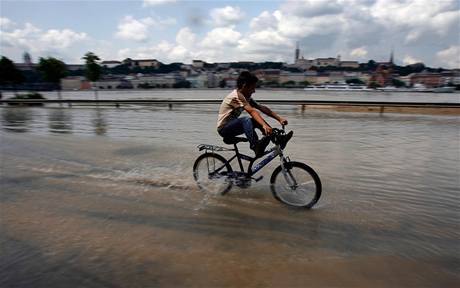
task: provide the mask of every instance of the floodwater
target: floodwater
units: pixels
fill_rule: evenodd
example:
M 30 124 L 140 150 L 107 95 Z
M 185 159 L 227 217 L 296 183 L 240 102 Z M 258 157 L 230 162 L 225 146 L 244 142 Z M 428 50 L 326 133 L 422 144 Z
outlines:
M 270 193 L 269 180 L 272 170 L 279 164 L 275 161 L 260 172 L 265 178 L 248 189 L 233 188 L 226 196 L 207 195 L 198 190 L 192 178 L 192 162 L 200 154 L 196 147 L 200 143 L 222 144 L 215 130 L 217 105 L 179 105 L 170 110 L 166 107 L 140 106 L 112 107 L 0 107 L 0 114 L 0 269 L 0 287 L 362 287 L 458 287 L 460 280 L 460 116 L 360 113 L 319 110 L 300 111 L 297 106 L 272 107 L 288 119 L 294 135 L 285 152 L 291 159 L 307 163 L 317 171 L 323 183 L 323 194 L 318 204 L 311 210 L 292 209 L 276 201 Z M 242 150 L 250 154 L 247 143 L 241 143 Z

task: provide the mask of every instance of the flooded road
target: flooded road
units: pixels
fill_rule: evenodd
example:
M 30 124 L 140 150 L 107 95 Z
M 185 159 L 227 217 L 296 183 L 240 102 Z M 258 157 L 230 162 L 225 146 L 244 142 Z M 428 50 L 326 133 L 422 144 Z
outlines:
M 1 160 L 0 225 L 0 287 L 7 287 L 387 287 L 457 287 L 460 280 L 460 183 L 459 116 L 442 116 L 308 111 L 301 113 L 294 108 L 279 107 L 280 113 L 288 118 L 295 133 L 286 150 L 291 159 L 306 162 L 318 172 L 323 183 L 323 196 L 313 210 L 290 209 L 272 198 L 268 184 L 275 162 L 260 172 L 264 179 L 246 190 L 234 188 L 225 196 L 205 195 L 198 190 L 192 178 L 192 163 L 199 154 L 195 146 L 201 143 L 221 144 L 215 132 L 215 107 L 186 105 L 169 110 L 165 108 L 1 108 L 0 156 Z

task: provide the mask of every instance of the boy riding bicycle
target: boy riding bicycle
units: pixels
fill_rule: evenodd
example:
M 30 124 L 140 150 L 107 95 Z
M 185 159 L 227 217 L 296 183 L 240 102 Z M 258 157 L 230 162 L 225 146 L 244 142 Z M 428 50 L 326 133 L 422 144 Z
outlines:
M 232 138 L 238 135 L 245 134 L 250 144 L 250 149 L 254 151 L 257 158 L 262 156 L 266 148 L 270 141 L 270 136 L 273 130 L 257 110 L 259 110 L 265 114 L 277 120 L 282 125 L 287 125 L 288 121 L 267 107 L 258 103 L 251 97 L 255 90 L 258 80 L 256 76 L 247 71 L 243 71 L 239 76 L 237 80 L 237 89 L 234 90 L 224 98 L 220 107 L 217 124 L 217 130 L 220 136 L 226 139 Z M 282 140 L 282 146 L 285 146 L 294 133 L 291 131 L 286 134 Z M 260 141 L 254 128 L 258 128 L 264 136 Z M 239 117 L 243 109 L 252 117 Z

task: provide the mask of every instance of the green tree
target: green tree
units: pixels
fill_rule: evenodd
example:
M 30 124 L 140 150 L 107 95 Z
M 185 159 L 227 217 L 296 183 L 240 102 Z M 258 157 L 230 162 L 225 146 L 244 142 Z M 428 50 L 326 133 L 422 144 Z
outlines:
M 393 86 L 398 87 L 398 88 L 400 87 L 404 87 L 407 85 L 402 81 L 398 79 L 394 78 L 393 77 L 392 82 Z
M 102 69 L 98 62 L 100 59 L 98 56 L 91 52 L 87 52 L 82 59 L 85 60 L 85 75 L 86 79 L 94 83 L 100 79 Z M 98 100 L 98 94 L 97 83 L 95 86 L 95 99 Z
M 367 65 L 367 69 L 370 70 L 374 70 L 376 69 L 378 65 L 377 64 L 374 60 L 372 60 L 372 59 L 368 61 Z
M 56 85 L 58 89 L 58 98 L 61 99 L 61 87 L 60 83 L 61 79 L 65 77 L 67 73 L 67 69 L 65 63 L 57 59 L 52 57 L 44 58 L 40 57 L 37 70 L 40 71 L 45 81 L 50 82 Z
M 378 82 L 372 81 L 374 82 L 370 82 L 368 86 L 369 88 L 373 89 L 381 87 L 382 86 L 377 83 Z
M 190 88 L 191 86 L 191 82 L 190 82 L 186 80 L 182 80 L 177 83 L 173 84 L 173 88 Z
M 348 79 L 347 78 L 346 83 L 349 84 L 364 85 L 365 83 L 361 80 L 357 78 L 352 78 L 354 79 Z
M 284 87 L 290 87 L 295 86 L 296 82 L 295 84 L 295 81 L 289 80 L 291 81 L 283 82 L 281 85 Z
M 18 70 L 12 61 L 6 57 L 2 56 L 0 60 L 0 85 L 11 85 L 15 88 L 16 85 L 21 83 L 24 81 L 24 77 L 21 72 L 22 71 Z

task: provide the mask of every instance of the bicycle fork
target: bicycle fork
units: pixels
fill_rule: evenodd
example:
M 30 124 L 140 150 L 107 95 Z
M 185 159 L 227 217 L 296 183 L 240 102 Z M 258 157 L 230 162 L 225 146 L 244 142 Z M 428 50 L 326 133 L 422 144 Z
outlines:
M 281 165 L 282 169 L 281 170 L 284 177 L 287 183 L 291 189 L 296 190 L 296 189 L 298 186 L 297 182 L 293 175 L 292 174 L 291 169 L 288 170 L 287 166 L 286 168 L 286 164 L 290 162 L 290 161 L 289 157 L 285 157 L 282 155 L 280 156 L 281 160 Z

